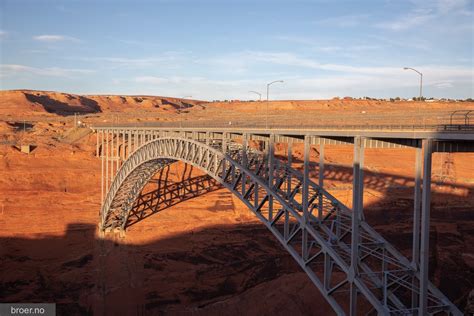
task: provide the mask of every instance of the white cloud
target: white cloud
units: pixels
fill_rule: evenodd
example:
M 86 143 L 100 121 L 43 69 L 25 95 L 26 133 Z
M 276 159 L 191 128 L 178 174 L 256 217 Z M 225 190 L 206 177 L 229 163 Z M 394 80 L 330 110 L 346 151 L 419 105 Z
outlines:
M 166 78 L 157 77 L 153 76 L 139 76 L 134 79 L 136 82 L 141 83 L 157 85 L 170 82 L 170 80 Z
M 472 4 L 472 0 L 438 0 L 437 3 L 437 8 L 440 13 L 444 14 L 452 12 L 455 12 L 469 15 L 471 11 L 469 9 L 469 2 L 471 1 Z
M 5 30 L 0 30 L 0 40 L 6 38 L 8 36 L 8 32 L 4 31 Z
M 86 69 L 75 69 L 55 67 L 50 67 L 42 68 L 32 67 L 24 65 L 14 64 L 0 64 L 0 73 L 5 76 L 19 75 L 24 74 L 28 74 L 42 76 L 62 77 L 66 77 L 70 78 L 76 75 L 85 75 L 90 74 L 95 72 L 94 70 Z
M 437 88 L 441 89 L 452 88 L 454 86 L 452 81 L 442 81 L 438 82 L 434 82 L 432 85 Z
M 267 75 L 264 77 L 241 80 L 215 80 L 204 77 L 192 77 L 176 76 L 172 77 L 156 76 L 142 76 L 132 79 L 141 93 L 164 95 L 183 95 L 183 91 L 200 99 L 255 99 L 253 95 L 248 93 L 249 89 L 264 92 L 266 83 L 276 79 L 283 79 L 284 83 L 272 88 L 271 99 L 304 99 L 327 98 L 349 95 L 354 96 L 392 96 L 393 90 L 397 94 L 404 90 L 408 96 L 418 90 L 419 78 L 415 74 L 396 67 L 353 67 L 345 65 L 331 64 L 320 65 L 306 60 L 294 61 L 299 58 L 295 57 L 286 61 L 312 67 L 321 67 L 338 71 L 333 73 L 326 73 L 304 76 Z M 443 96 L 443 90 L 455 86 L 472 84 L 473 69 L 457 67 L 414 66 L 424 73 L 424 80 L 428 95 Z M 133 84 L 128 84 L 129 88 L 133 88 Z M 276 61 L 272 55 L 271 62 Z M 264 58 L 260 54 L 258 58 Z
M 455 18 L 460 15 L 463 16 L 473 16 L 472 8 L 470 5 L 470 0 L 438 0 L 434 1 L 428 0 L 412 0 L 414 4 L 414 9 L 409 14 L 401 16 L 392 21 L 380 23 L 375 26 L 394 31 L 401 31 L 411 29 L 415 27 L 423 25 L 433 20 L 437 21 L 442 17 L 448 17 Z
M 61 35 L 37 35 L 39 36 L 34 36 L 33 39 L 42 42 L 56 42 L 65 41 L 80 42 L 80 40 L 74 37 Z
M 227 86 L 237 86 L 241 85 L 248 84 L 256 81 L 248 80 L 217 80 L 209 79 L 205 77 L 192 77 L 173 76 L 169 77 L 145 76 L 139 76 L 134 78 L 134 81 L 138 83 L 142 83 L 154 85 L 167 84 L 179 84 L 200 85 Z
M 102 66 L 106 65 L 112 68 L 145 68 L 155 66 L 159 66 L 169 68 L 178 68 L 181 66 L 181 62 L 188 60 L 186 53 L 182 52 L 174 52 L 170 51 L 168 52 L 164 52 L 156 56 L 139 58 L 117 57 L 110 56 L 106 57 L 71 57 L 66 59 L 100 63 Z
M 323 19 L 315 21 L 313 22 L 316 24 L 327 26 L 345 28 L 358 26 L 369 18 L 369 15 L 365 14 L 359 14 L 357 15 L 348 15 L 336 16 Z
M 388 22 L 379 23 L 376 26 L 394 31 L 401 31 L 410 29 L 417 26 L 422 25 L 431 20 L 437 16 L 430 10 L 423 10 L 417 9 L 407 15 L 399 17 L 398 19 Z
M 242 67 L 249 67 L 262 64 L 272 64 L 286 66 L 300 67 L 310 69 L 314 69 L 352 74 L 383 75 L 399 75 L 404 73 L 403 66 L 398 67 L 384 66 L 352 66 L 343 64 L 323 63 L 317 61 L 309 58 L 299 56 L 295 54 L 287 52 L 272 52 L 250 51 L 241 52 L 217 57 L 202 62 L 207 62 L 220 67 L 224 66 L 231 69 Z M 472 77 L 473 68 L 450 66 L 423 66 L 418 66 L 424 72 L 435 75 L 442 74 L 447 76 L 466 77 Z

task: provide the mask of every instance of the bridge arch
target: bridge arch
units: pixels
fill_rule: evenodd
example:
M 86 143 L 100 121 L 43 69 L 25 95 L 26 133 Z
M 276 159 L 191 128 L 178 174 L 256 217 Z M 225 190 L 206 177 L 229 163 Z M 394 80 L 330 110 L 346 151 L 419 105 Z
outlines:
M 258 217 L 296 261 L 306 273 L 338 315 L 349 313 L 351 302 L 354 298 L 369 303 L 360 305 L 366 313 L 375 312 L 381 315 L 388 315 L 396 311 L 407 309 L 405 299 L 407 291 L 399 285 L 409 282 L 414 278 L 419 279 L 419 273 L 414 270 L 409 261 L 399 253 L 366 223 L 362 221 L 359 228 L 361 238 L 360 260 L 355 267 L 351 262 L 351 233 L 352 211 L 308 179 L 304 179 L 302 174 L 281 162 L 276 161 L 273 170 L 269 169 L 265 155 L 251 150 L 234 149 L 226 153 L 212 146 L 193 139 L 177 137 L 161 137 L 145 143 L 129 156 L 117 172 L 106 196 L 101 211 L 100 226 L 102 230 L 118 228 L 125 229 L 128 217 L 135 201 L 144 187 L 158 170 L 175 161 L 179 160 L 198 168 L 209 175 L 239 198 Z M 431 283 L 429 292 L 439 294 Z M 319 210 L 323 213 L 321 218 L 312 213 Z M 386 290 L 380 291 L 383 286 Z

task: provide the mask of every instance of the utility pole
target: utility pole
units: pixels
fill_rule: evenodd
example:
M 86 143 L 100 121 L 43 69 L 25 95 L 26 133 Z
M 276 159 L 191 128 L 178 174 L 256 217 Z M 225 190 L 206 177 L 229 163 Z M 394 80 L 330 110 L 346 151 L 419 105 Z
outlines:
M 282 83 L 285 81 L 281 80 L 277 80 L 272 82 L 271 82 L 267 84 L 267 97 L 266 108 L 265 125 L 266 129 L 268 129 L 268 113 L 269 95 L 269 89 L 270 85 L 274 84 L 275 83 Z
M 423 74 L 419 71 L 413 68 L 409 67 L 405 67 L 402 69 L 407 70 L 411 70 L 419 74 L 420 76 L 420 80 L 419 97 L 419 101 L 423 100 L 422 99 L 423 91 L 422 92 L 423 80 Z
M 262 97 L 261 93 L 260 93 L 256 91 L 248 91 L 248 92 L 256 94 L 259 96 L 259 101 L 261 101 L 261 97 Z

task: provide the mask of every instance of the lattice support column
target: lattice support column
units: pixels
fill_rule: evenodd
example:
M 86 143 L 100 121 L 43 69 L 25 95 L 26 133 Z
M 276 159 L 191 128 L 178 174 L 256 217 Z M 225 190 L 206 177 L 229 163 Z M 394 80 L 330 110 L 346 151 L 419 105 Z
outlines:
M 325 161 L 324 152 L 324 144 L 321 139 L 320 145 L 319 148 L 319 164 L 318 183 L 320 188 L 323 189 L 324 185 L 324 159 Z M 320 222 L 323 218 L 323 196 L 322 192 L 319 193 L 318 202 L 318 218 Z
M 292 148 L 293 142 L 290 140 L 287 144 L 287 160 L 288 170 L 290 170 L 292 166 L 293 160 Z M 287 181 L 287 194 L 288 198 L 290 196 L 292 191 L 291 186 L 292 177 L 291 172 L 288 172 Z
M 354 146 L 353 169 L 353 196 L 352 201 L 351 246 L 351 263 L 348 277 L 350 284 L 350 315 L 356 315 L 357 309 L 357 288 L 354 282 L 355 278 L 357 278 L 359 273 L 358 268 L 360 260 L 359 251 L 360 236 L 359 232 L 360 230 L 361 208 L 361 197 L 363 193 L 363 184 L 360 169 L 361 156 L 363 153 L 361 149 L 362 145 L 362 141 L 360 137 L 354 137 Z
M 429 260 L 429 246 L 430 224 L 430 213 L 431 191 L 431 180 L 432 158 L 432 150 L 433 144 L 431 139 L 427 139 L 422 142 L 424 159 L 423 168 L 423 179 L 422 202 L 421 227 L 420 269 L 420 302 L 419 315 L 427 315 L 428 307 Z
M 412 265 L 415 271 L 419 271 L 420 265 L 420 228 L 421 206 L 421 173 L 422 151 L 420 144 L 419 143 L 415 150 L 415 174 L 414 193 L 413 228 L 412 261 Z M 418 294 L 414 291 L 412 293 L 412 308 L 416 310 L 419 306 Z M 417 278 L 413 278 L 412 284 L 413 288 L 419 287 Z
M 270 188 L 273 188 L 274 184 L 274 179 L 275 161 L 274 152 L 275 148 L 274 143 L 275 137 L 274 133 L 269 135 L 268 146 L 268 184 Z M 273 196 L 269 195 L 268 200 L 268 204 L 269 214 L 268 219 L 271 221 L 273 218 Z

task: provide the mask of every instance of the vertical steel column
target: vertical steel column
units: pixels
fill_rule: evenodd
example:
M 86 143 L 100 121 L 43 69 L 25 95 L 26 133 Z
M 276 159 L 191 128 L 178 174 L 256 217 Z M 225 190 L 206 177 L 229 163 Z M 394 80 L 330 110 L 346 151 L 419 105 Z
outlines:
M 109 171 L 108 173 L 109 165 L 109 157 L 108 159 L 109 153 L 109 132 L 107 129 L 106 134 L 106 156 L 105 160 L 106 170 L 106 183 L 105 190 L 106 194 L 108 192 L 109 182 Z
M 101 160 L 101 207 L 102 207 L 104 199 L 104 131 L 102 130 L 101 132 L 100 130 L 101 138 L 100 154 Z
M 303 177 L 302 198 L 302 202 L 303 212 L 305 223 L 309 218 L 308 204 L 309 186 L 309 173 L 310 151 L 310 136 L 305 135 L 304 138 L 304 154 Z
M 247 157 L 248 141 L 248 135 L 247 133 L 243 133 L 242 136 L 242 164 L 246 169 L 247 167 L 248 161 Z
M 412 266 L 414 267 L 415 271 L 419 271 L 420 263 L 420 227 L 421 205 L 421 170 L 422 152 L 422 148 L 418 142 L 415 152 L 415 172 L 414 195 L 414 203 L 413 226 L 413 234 L 412 257 Z M 412 308 L 414 309 L 418 308 L 418 295 L 414 290 L 412 293 Z M 418 287 L 415 277 L 413 280 L 413 288 Z
M 100 132 L 96 131 L 96 157 L 99 157 L 99 133 Z
M 117 130 L 115 131 L 117 135 L 116 138 L 116 162 L 115 160 L 116 164 L 114 175 L 116 174 L 119 168 L 120 161 L 119 156 L 120 158 L 120 130 Z
M 205 135 L 206 139 L 205 141 L 207 146 L 210 146 L 211 137 L 210 136 L 210 132 L 206 132 L 206 137 Z M 211 151 L 207 150 L 206 159 L 206 163 L 209 169 L 210 169 L 210 152 Z
M 122 133 L 122 162 L 125 161 L 126 156 L 125 152 L 126 146 L 126 133 L 124 130 Z
M 274 179 L 274 141 L 275 135 L 270 133 L 268 143 L 268 173 L 269 171 L 268 178 L 268 185 L 272 191 Z M 269 194 L 268 198 L 269 216 L 269 217 L 270 222 L 273 218 L 273 196 Z
M 363 205 L 364 189 L 364 168 L 365 146 L 366 138 L 362 137 L 360 138 L 359 163 L 359 171 L 360 189 L 361 195 L 360 193 L 359 206 L 359 219 L 361 220 L 365 220 Z
M 293 160 L 292 149 L 292 140 L 290 139 L 289 138 L 287 150 L 288 162 L 288 168 L 291 169 L 292 164 Z M 292 179 L 291 174 L 292 173 L 288 172 L 287 181 L 287 196 L 289 200 L 291 193 L 291 183 Z
M 360 202 L 363 191 L 360 169 L 361 151 L 361 138 L 358 136 L 354 138 L 354 146 L 353 169 L 353 180 L 352 217 L 351 252 L 351 264 L 349 273 L 350 289 L 350 315 L 356 315 L 357 311 L 357 288 L 354 282 L 354 278 L 358 275 L 359 253 L 359 242 L 360 238 L 359 234 L 360 216 Z
M 323 139 L 320 138 L 319 141 L 320 141 L 319 152 L 319 164 L 318 183 L 320 188 L 323 189 L 324 185 L 324 159 L 325 161 L 324 152 L 324 146 Z M 323 216 L 323 195 L 322 191 L 319 192 L 318 207 L 318 217 L 319 221 L 322 221 Z
M 248 159 L 247 155 L 248 145 L 248 134 L 244 133 L 242 135 L 242 164 L 244 168 L 247 168 L 248 166 Z M 246 183 L 247 179 L 245 175 L 243 173 L 242 176 L 242 195 L 243 197 L 246 191 Z
M 137 150 L 138 146 L 138 130 L 134 130 L 134 141 L 133 143 L 134 151 Z
M 224 132 L 222 134 L 222 151 L 225 156 L 227 153 L 227 134 L 228 133 Z M 225 175 L 227 166 L 226 165 L 226 159 L 222 159 L 222 176 L 224 177 Z
M 129 129 L 127 137 L 128 147 L 128 151 L 126 157 L 127 158 L 129 157 L 132 151 L 132 134 L 130 130 Z
M 222 137 L 223 137 L 222 144 L 222 150 L 223 154 L 227 154 L 227 133 L 225 132 L 223 132 Z
M 111 130 L 111 144 L 110 169 L 110 184 L 112 184 L 113 180 L 113 176 L 115 172 L 114 171 L 114 146 L 115 130 Z
M 302 196 L 303 218 L 305 224 L 309 222 L 309 178 L 309 171 L 310 165 L 309 167 L 310 157 L 310 136 L 306 135 L 304 137 L 304 162 Z M 308 259 L 307 232 L 306 227 L 302 227 L 302 255 L 304 261 Z
M 428 294 L 429 250 L 430 222 L 431 183 L 432 152 L 432 139 L 424 139 L 422 143 L 424 160 L 423 165 L 423 179 L 422 202 L 421 227 L 420 272 L 420 306 L 419 315 L 427 315 L 428 302 L 427 298 Z

